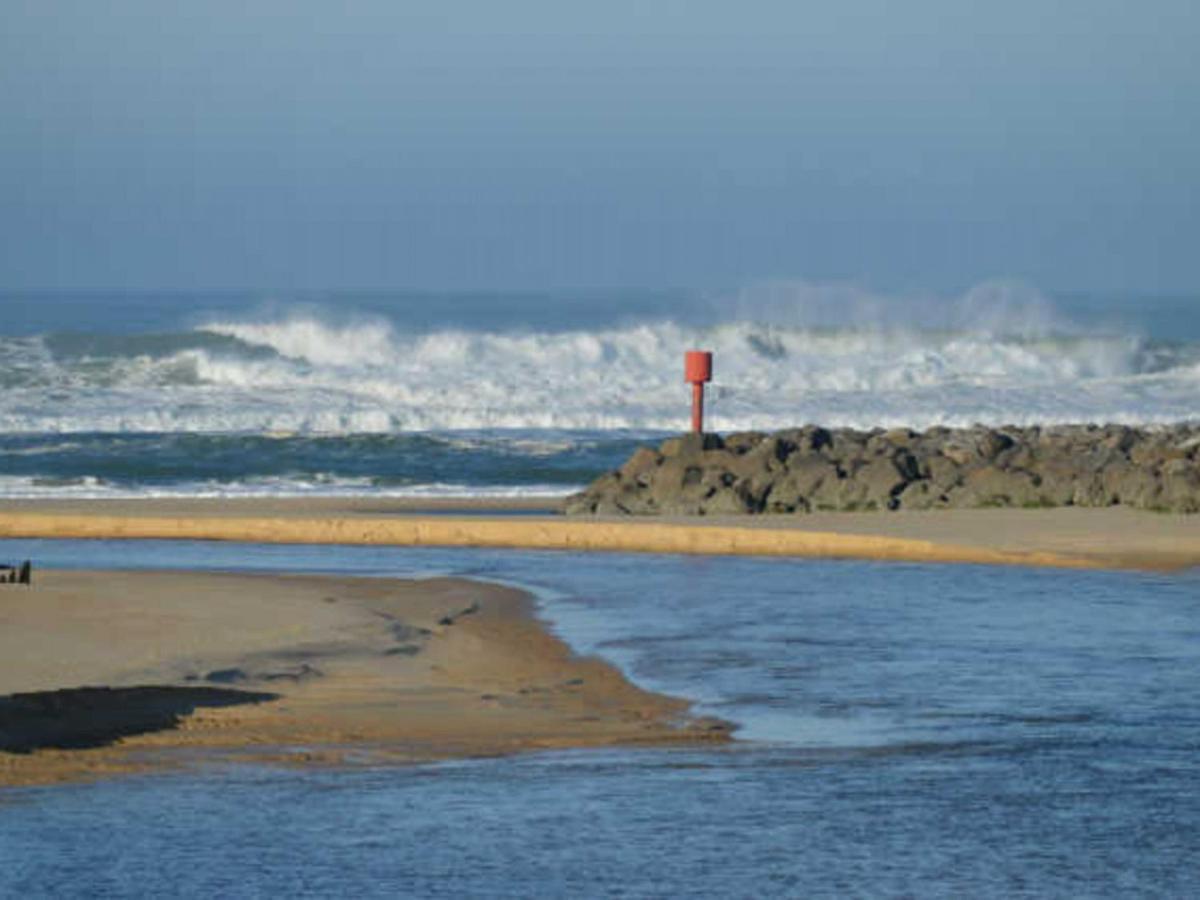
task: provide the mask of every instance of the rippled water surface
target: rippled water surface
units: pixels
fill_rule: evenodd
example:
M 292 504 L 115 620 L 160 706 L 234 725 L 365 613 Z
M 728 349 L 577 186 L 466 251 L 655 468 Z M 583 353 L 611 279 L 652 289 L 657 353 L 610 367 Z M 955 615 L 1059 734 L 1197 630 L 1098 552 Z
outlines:
M 742 743 L 717 749 L 586 751 L 349 772 L 217 767 L 189 774 L 0 793 L 0 895 L 86 895 L 785 896 L 1195 896 L 1200 881 L 1200 577 L 803 561 L 378 548 L 256 547 L 198 543 L 6 541 L 0 553 L 61 566 L 172 566 L 412 575 L 452 572 L 519 583 L 538 592 L 544 614 L 575 647 L 614 659 L 639 683 L 683 695 L 741 725 Z
M 715 430 L 776 429 L 810 423 L 864 428 L 1115 422 L 1151 426 L 1195 420 L 1200 373 L 1200 305 L 1194 297 L 1047 297 L 1029 286 L 987 282 L 954 297 L 883 296 L 837 286 L 767 285 L 725 298 L 647 293 L 545 296 L 404 294 L 263 297 L 252 294 L 0 294 L 0 484 L 0 497 L 223 495 L 567 494 L 623 461 L 634 447 L 687 427 L 691 397 L 681 369 L 684 350 L 701 346 L 715 353 L 714 379 L 706 395 L 707 422 Z

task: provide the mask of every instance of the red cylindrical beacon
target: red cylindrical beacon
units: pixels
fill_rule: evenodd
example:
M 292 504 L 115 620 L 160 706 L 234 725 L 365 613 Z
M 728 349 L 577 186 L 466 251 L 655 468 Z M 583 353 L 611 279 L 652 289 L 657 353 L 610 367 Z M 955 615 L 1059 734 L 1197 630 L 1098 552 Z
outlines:
M 712 353 L 708 351 L 691 350 L 685 353 L 685 380 L 693 385 L 692 422 L 692 433 L 703 433 L 703 418 L 704 384 L 712 379 Z

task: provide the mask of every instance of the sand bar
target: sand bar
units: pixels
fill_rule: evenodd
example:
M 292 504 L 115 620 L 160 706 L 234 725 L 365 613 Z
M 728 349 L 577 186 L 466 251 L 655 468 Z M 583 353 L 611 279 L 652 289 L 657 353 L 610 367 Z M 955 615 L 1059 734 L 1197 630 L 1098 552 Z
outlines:
M 534 616 L 530 597 L 509 588 L 452 578 L 422 580 L 173 572 L 41 572 L 32 586 L 0 589 L 0 785 L 30 784 L 108 775 L 218 759 L 295 763 L 378 764 L 490 755 L 551 748 L 728 740 L 726 723 L 689 717 L 687 702 L 641 690 L 603 660 L 577 657 Z
M 1097 568 L 1179 569 L 1200 565 L 1200 516 L 1156 513 L 1124 508 L 990 509 L 692 518 L 570 518 L 556 515 L 548 502 L 445 501 L 431 507 L 429 501 L 327 498 L 319 499 L 6 501 L 0 508 L 0 537 L 200 539 L 261 542 L 527 548 L 564 550 L 756 555 Z

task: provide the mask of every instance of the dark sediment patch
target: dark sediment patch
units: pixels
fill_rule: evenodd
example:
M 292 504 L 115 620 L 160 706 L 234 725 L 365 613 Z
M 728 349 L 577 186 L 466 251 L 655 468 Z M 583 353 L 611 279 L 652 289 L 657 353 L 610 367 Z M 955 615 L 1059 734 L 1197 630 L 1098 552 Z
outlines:
M 257 677 L 260 680 L 269 682 L 274 681 L 288 681 L 296 683 L 310 679 L 322 677 L 323 673 L 320 669 L 305 663 L 290 669 L 260 673 Z
M 91 687 L 13 694 L 0 697 L 0 752 L 25 754 L 41 749 L 81 749 L 107 746 L 125 737 L 175 728 L 185 716 L 198 709 L 260 703 L 279 698 L 278 694 L 214 687 L 138 686 L 126 688 Z
M 444 616 L 438 620 L 438 624 L 442 626 L 452 626 L 460 619 L 467 616 L 473 615 L 479 611 L 479 607 L 478 603 L 471 603 L 471 604 L 456 612 Z
M 927 431 L 828 429 L 813 425 L 768 434 L 760 432 L 692 435 L 667 440 L 658 448 L 642 447 L 619 469 L 600 477 L 584 491 L 568 498 L 563 507 L 569 515 L 706 515 L 990 507 L 1124 506 L 1167 512 L 1200 513 L 1200 423 L 1145 428 L 1087 425 L 932 428 Z
M 323 676 L 323 671 L 307 663 L 302 663 L 293 667 L 251 671 L 238 667 L 213 670 L 201 676 L 195 673 L 185 676 L 187 681 L 202 681 L 212 684 L 227 685 L 251 682 L 272 682 L 285 681 L 298 682 Z
M 402 644 L 395 647 L 390 648 L 384 651 L 383 656 L 416 656 L 422 648 L 418 645 L 412 644 Z

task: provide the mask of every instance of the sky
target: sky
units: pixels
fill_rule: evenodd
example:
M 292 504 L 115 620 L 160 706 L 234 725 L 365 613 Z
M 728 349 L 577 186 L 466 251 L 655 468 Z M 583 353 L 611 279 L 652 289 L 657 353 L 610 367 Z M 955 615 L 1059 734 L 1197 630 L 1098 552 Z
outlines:
M 954 290 L 993 277 L 1020 279 L 1048 290 L 1195 293 L 1200 287 L 1200 5 L 1193 0 L 1004 0 L 840 0 L 833 2 L 442 0 L 172 0 L 0 0 L 0 289 L 546 289 L 560 287 L 720 288 L 785 277 L 913 290 Z

